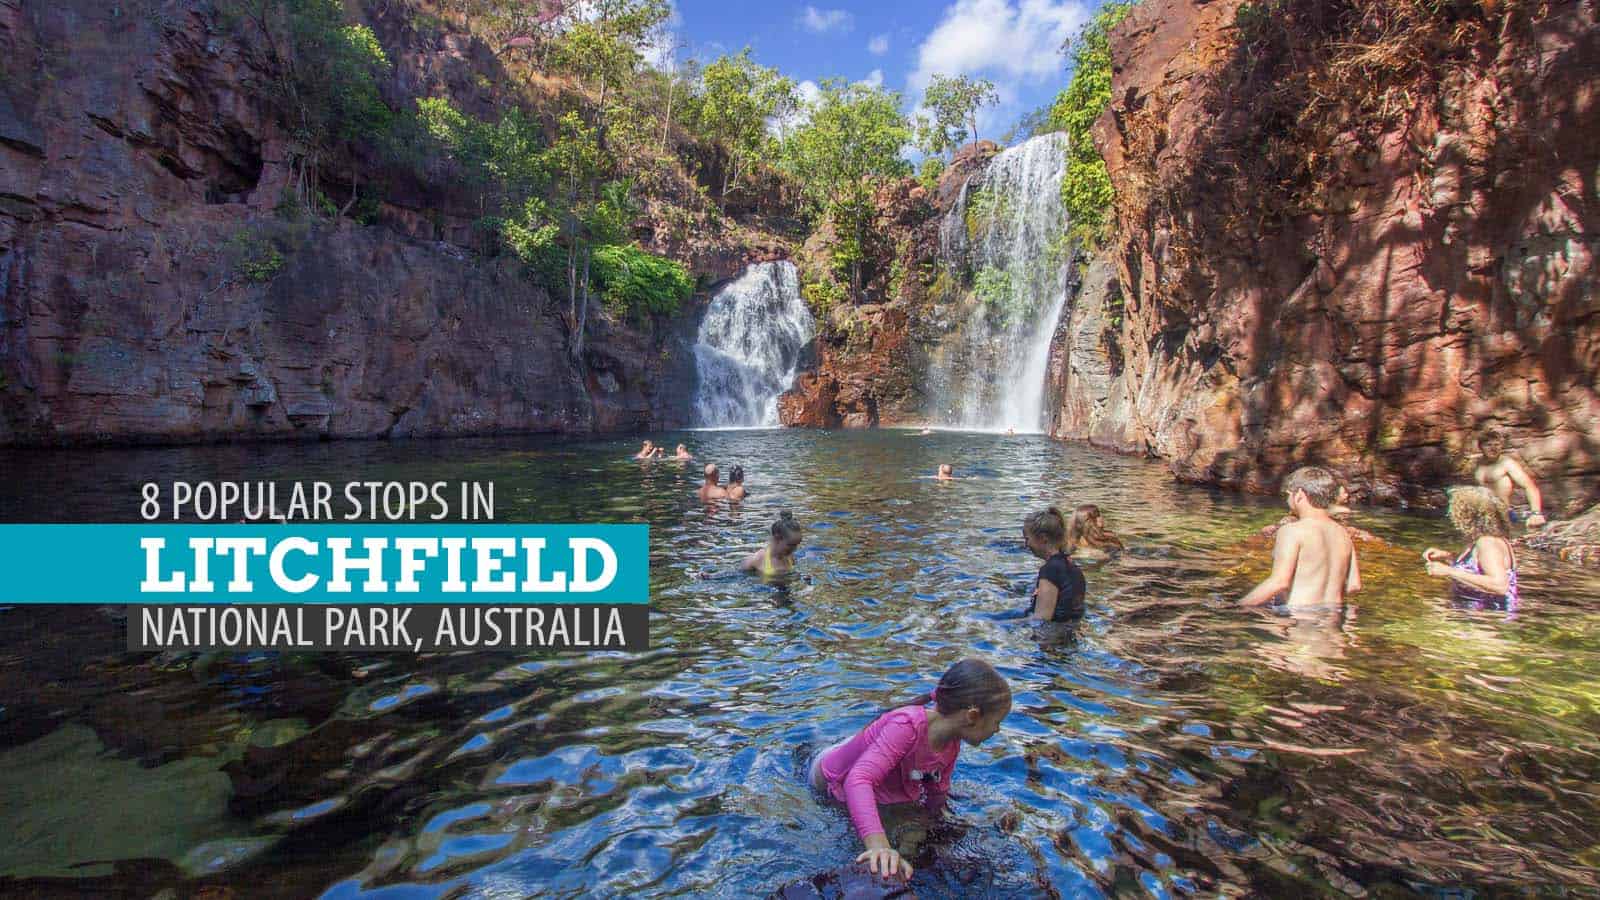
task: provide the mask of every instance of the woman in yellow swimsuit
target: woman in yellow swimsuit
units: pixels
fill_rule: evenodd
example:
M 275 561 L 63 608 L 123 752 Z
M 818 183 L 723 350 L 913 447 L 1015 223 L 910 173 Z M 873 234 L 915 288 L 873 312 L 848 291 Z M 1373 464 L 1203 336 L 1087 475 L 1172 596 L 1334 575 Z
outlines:
M 793 557 L 803 538 L 803 530 L 789 511 L 783 511 L 771 527 L 771 536 L 766 545 L 748 556 L 741 565 L 741 570 L 760 574 L 764 578 L 770 578 L 787 573 L 793 569 Z

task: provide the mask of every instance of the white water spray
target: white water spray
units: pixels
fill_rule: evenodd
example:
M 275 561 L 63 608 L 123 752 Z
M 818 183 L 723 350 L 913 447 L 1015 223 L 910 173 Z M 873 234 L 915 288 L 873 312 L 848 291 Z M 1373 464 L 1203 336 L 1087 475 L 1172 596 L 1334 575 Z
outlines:
M 777 397 L 793 385 L 802 351 L 814 334 L 814 321 L 800 295 L 796 267 L 789 261 L 754 263 L 714 295 L 702 321 L 694 348 L 698 377 L 695 401 L 697 425 L 705 427 L 778 425 Z
M 970 268 L 977 297 L 954 338 L 936 355 L 931 368 L 931 411 L 936 421 L 962 428 L 1035 432 L 1043 429 L 1046 374 L 1051 340 L 1069 291 L 1072 266 L 1066 235 L 1069 223 L 1059 192 L 1069 144 L 1065 134 L 1055 133 L 1037 137 L 995 155 L 983 173 L 969 180 L 941 225 L 941 253 L 948 265 Z

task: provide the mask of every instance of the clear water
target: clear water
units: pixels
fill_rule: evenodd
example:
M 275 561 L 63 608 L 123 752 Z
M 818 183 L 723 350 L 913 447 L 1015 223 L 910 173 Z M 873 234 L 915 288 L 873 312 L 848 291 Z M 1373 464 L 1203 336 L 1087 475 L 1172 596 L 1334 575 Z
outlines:
M 1513 614 L 1454 608 L 1436 583 L 1419 576 L 1422 546 L 1455 544 L 1437 520 L 1372 511 L 1362 523 L 1397 547 L 1361 547 L 1367 586 L 1341 627 L 1319 628 L 1229 606 L 1265 568 L 1266 546 L 1251 534 L 1280 515 L 1272 504 L 1173 483 L 1162 466 L 1032 437 L 907 432 L 719 431 L 663 436 L 723 465 L 744 464 L 752 495 L 740 508 L 695 503 L 695 465 L 627 460 L 637 441 L 453 441 L 7 454 L 0 512 L 10 521 L 134 520 L 139 481 L 236 477 L 494 479 L 505 521 L 648 521 L 652 526 L 653 650 L 646 654 L 534 658 L 516 654 L 137 657 L 120 653 L 110 611 L 93 608 L 0 611 L 0 893 L 150 896 L 162 891 L 342 897 L 759 895 L 849 862 L 859 849 L 844 812 L 818 803 L 796 773 L 806 749 L 850 735 L 886 703 L 926 688 L 956 658 L 981 654 L 1011 679 L 1016 706 L 995 740 L 961 753 L 950 826 L 927 834 L 914 887 L 920 897 L 1229 894 L 1393 896 L 1600 890 L 1600 578 L 1532 553 L 1523 554 L 1524 605 Z M 1091 615 L 1077 632 L 1042 632 L 995 615 L 1019 608 L 1036 564 L 1018 545 L 1021 514 L 1044 503 L 1098 502 L 1131 551 L 1088 570 Z M 796 581 L 784 588 L 741 577 L 694 579 L 754 547 L 781 508 L 809 526 Z M 970 478 L 945 484 L 927 478 L 942 460 Z

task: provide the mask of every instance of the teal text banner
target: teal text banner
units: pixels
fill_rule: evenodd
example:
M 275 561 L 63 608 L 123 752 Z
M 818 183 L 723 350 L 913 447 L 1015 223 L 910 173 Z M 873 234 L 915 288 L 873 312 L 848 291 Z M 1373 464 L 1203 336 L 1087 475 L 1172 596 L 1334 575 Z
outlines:
M 648 603 L 648 525 L 377 524 L 55 525 L 0 524 L 0 557 L 5 575 L 0 580 L 0 603 L 201 604 L 210 602 L 417 603 Z

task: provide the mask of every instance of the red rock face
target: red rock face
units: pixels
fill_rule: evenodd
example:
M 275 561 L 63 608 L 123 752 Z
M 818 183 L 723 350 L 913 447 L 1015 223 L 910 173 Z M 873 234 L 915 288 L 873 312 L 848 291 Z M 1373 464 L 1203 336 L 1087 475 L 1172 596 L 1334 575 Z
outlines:
M 1147 0 L 1114 33 L 1113 103 L 1095 130 L 1118 194 L 1114 231 L 1106 254 L 1111 282 L 1074 309 L 1057 343 L 1051 377 L 1062 398 L 1052 433 L 1167 457 L 1180 477 L 1265 491 L 1289 468 L 1311 462 L 1330 464 L 1375 495 L 1415 494 L 1464 473 L 1480 421 L 1495 424 L 1544 480 L 1600 474 L 1600 272 L 1600 33 L 1593 4 L 1560 3 L 1541 19 L 1515 3 L 1482 13 L 1481 38 L 1388 84 L 1387 106 L 1279 123 L 1252 119 L 1251 50 L 1239 45 L 1235 0 Z M 1290 36 L 1313 61 L 1342 35 L 1310 32 Z M 1297 73 L 1278 68 L 1275 84 L 1291 83 Z
M 674 427 L 688 422 L 694 363 L 681 336 L 645 332 L 590 315 L 580 365 L 570 350 L 575 330 L 546 292 L 513 266 L 476 256 L 472 204 L 436 185 L 404 186 L 386 200 L 377 226 L 287 221 L 274 213 L 289 182 L 288 140 L 247 84 L 264 77 L 206 3 L 170 3 L 149 14 L 90 0 L 0 1 L 0 443 L 210 440 L 261 437 L 358 437 Z M 460 35 L 420 41 L 391 5 L 372 22 L 390 46 L 396 72 L 388 91 L 452 94 L 469 110 L 489 113 L 475 74 L 495 62 L 488 49 Z M 349 189 L 329 172 L 329 194 Z

